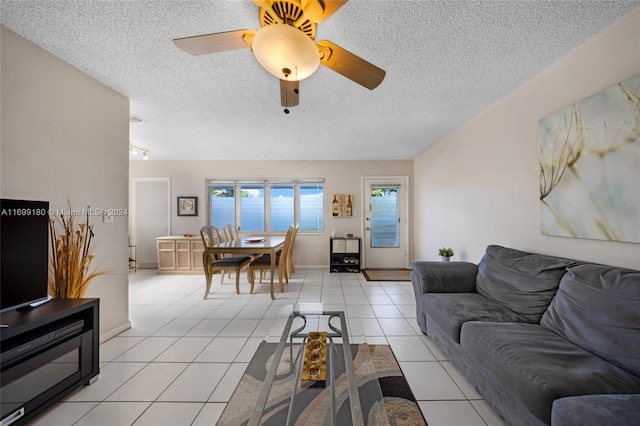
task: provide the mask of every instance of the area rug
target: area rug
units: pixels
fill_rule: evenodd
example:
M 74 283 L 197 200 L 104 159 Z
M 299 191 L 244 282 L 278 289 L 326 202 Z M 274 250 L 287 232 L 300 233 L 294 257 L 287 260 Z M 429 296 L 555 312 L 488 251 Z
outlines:
M 361 360 L 372 359 L 375 370 L 359 382 L 363 416 L 367 425 L 394 426 L 423 426 L 427 425 L 410 388 L 389 346 L 385 345 L 352 345 L 354 368 L 367 368 L 370 364 Z M 237 426 L 246 425 L 257 399 L 277 344 L 262 342 L 256 352 L 218 422 L 218 426 Z M 310 386 L 297 395 L 297 420 L 295 425 L 318 425 L 331 424 L 328 417 L 330 392 L 328 388 L 320 386 Z M 287 402 L 290 396 L 289 386 L 285 384 L 278 403 L 267 409 L 261 420 L 263 425 L 281 426 L 286 423 L 288 406 Z M 345 372 L 339 372 L 336 382 L 337 424 L 342 426 L 351 424 L 350 410 L 348 404 L 341 404 L 348 391 L 344 381 Z M 384 406 L 388 419 L 374 416 L 379 407 L 366 399 L 368 389 L 375 385 L 374 379 L 380 386 L 384 399 Z M 274 382 L 272 391 L 279 392 L 278 386 L 280 381 L 286 382 L 288 374 L 281 374 L 280 366 Z M 342 354 L 341 345 L 338 345 L 338 353 Z
M 411 269 L 365 269 L 361 271 L 367 281 L 410 281 Z

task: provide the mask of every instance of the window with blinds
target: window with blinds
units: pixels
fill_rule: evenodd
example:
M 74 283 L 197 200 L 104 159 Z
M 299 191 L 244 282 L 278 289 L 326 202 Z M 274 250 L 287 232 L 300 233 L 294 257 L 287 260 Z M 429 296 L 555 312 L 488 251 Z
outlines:
M 212 179 L 206 180 L 208 223 L 220 228 L 225 224 L 229 223 L 238 225 L 242 232 L 255 232 L 276 233 L 285 232 L 289 226 L 296 223 L 300 224 L 299 232 L 314 233 L 324 232 L 323 208 L 324 204 L 324 179 Z

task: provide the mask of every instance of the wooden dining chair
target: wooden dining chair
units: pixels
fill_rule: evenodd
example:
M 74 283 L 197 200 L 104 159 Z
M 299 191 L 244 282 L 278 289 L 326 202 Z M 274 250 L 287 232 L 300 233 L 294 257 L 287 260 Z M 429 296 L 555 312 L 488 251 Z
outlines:
M 203 255 L 203 264 L 206 280 L 206 287 L 203 299 L 206 299 L 210 291 L 213 275 L 218 270 L 221 274 L 221 285 L 223 282 L 223 275 L 225 271 L 233 271 L 236 273 L 235 277 L 236 293 L 239 294 L 239 290 L 240 270 L 250 265 L 252 257 L 248 255 L 238 255 L 226 257 L 212 252 L 211 248 L 213 245 L 223 241 L 218 229 L 212 225 L 206 225 L 201 228 L 200 233 L 205 249 Z
M 210 225 L 206 225 L 202 228 L 207 232 L 207 238 L 215 244 L 223 243 L 232 239 L 228 238 L 224 228 L 225 224 L 222 228 L 223 232 L 221 232 L 216 226 Z M 220 284 L 224 284 L 224 275 L 225 271 L 220 271 Z M 223 257 L 227 257 L 230 255 L 220 254 L 216 254 L 216 259 L 219 259 Z M 229 278 L 231 278 L 231 271 L 229 271 Z M 200 234 L 202 237 L 202 230 Z M 207 247 L 206 243 L 204 247 Z M 204 243 L 204 240 L 201 241 Z
M 289 279 L 294 272 L 295 272 L 293 256 L 297 234 L 299 230 L 299 223 L 296 223 L 294 227 L 293 235 L 292 237 L 288 255 L 287 258 L 287 264 L 288 268 L 287 269 L 289 277 L 288 276 Z
M 294 226 L 290 226 L 287 231 L 282 249 L 276 253 L 276 267 L 275 271 L 278 272 L 280 291 L 284 292 L 283 279 L 288 283 L 287 264 L 288 249 L 289 249 L 294 230 Z M 260 271 L 259 281 L 262 282 L 264 280 L 266 272 L 271 270 L 271 255 L 267 254 L 252 261 L 247 270 L 247 277 L 251 286 L 250 292 L 253 293 L 255 278 L 255 272 L 256 270 Z
M 239 238 L 239 235 L 236 226 L 235 226 L 231 224 L 227 224 L 223 225 L 223 232 L 220 237 L 224 237 L 224 241 L 231 241 Z M 231 280 L 232 277 L 232 271 L 228 271 L 228 275 Z M 221 281 L 224 277 L 224 273 L 223 271 L 222 275 Z M 237 256 L 237 254 L 236 254 L 232 256 Z M 251 256 L 252 258 L 256 256 Z M 224 256 L 227 257 L 229 256 Z
M 239 237 L 237 229 L 234 225 L 230 224 L 225 224 L 223 227 L 223 231 L 227 241 L 232 241 L 230 240 L 238 239 Z

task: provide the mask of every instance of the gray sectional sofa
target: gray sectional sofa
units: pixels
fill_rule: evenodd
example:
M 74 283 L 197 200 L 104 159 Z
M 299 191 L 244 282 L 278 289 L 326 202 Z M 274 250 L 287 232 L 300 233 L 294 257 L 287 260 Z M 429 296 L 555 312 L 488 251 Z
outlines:
M 491 244 L 478 265 L 466 262 L 413 262 L 411 278 L 416 297 L 418 325 L 437 345 L 499 415 L 510 425 L 640 425 L 640 271 L 626 269 L 525 252 Z

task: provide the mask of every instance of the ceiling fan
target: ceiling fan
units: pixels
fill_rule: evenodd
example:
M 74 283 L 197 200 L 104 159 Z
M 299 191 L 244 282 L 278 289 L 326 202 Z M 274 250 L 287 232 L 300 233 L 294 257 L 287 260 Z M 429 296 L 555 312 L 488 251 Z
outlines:
M 259 63 L 270 73 L 280 79 L 281 104 L 285 107 L 285 113 L 289 112 L 287 108 L 299 104 L 299 81 L 313 74 L 320 64 L 371 90 L 377 87 L 385 77 L 385 71 L 335 44 L 326 40 L 315 42 L 317 24 L 323 22 L 345 4 L 349 0 L 252 0 L 259 8 L 260 30 L 245 29 L 174 39 L 175 45 L 188 53 L 195 55 L 206 54 L 250 47 Z

